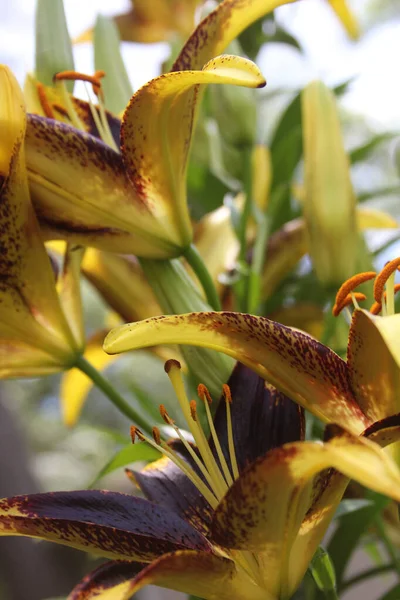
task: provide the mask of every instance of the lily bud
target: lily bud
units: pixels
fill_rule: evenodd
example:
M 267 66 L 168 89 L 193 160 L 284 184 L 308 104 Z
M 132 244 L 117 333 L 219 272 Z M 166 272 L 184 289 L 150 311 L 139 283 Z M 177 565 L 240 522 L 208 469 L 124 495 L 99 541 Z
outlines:
M 211 108 L 219 126 L 222 138 L 226 142 L 235 146 L 244 146 L 253 145 L 256 136 L 257 112 L 255 93 L 253 89 L 237 89 L 232 86 L 221 86 L 211 85 L 210 90 Z M 235 54 L 239 55 L 243 53 L 238 43 L 237 41 L 229 46 L 229 53 Z
M 349 162 L 344 147 L 334 93 L 321 82 L 315 80 L 302 91 L 302 109 L 305 176 L 305 195 L 303 209 L 306 222 L 310 253 L 318 279 L 325 285 L 337 285 L 351 275 L 355 269 L 357 246 L 356 201 L 350 178 Z

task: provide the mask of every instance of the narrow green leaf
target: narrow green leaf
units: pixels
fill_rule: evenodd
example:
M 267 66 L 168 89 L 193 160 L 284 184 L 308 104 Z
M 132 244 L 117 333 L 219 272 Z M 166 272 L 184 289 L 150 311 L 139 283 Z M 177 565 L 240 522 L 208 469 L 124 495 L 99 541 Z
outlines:
M 134 462 L 141 461 L 147 461 L 151 462 L 160 458 L 161 454 L 156 450 L 144 442 L 133 444 L 131 443 L 119 450 L 114 456 L 100 471 L 90 485 L 89 488 L 91 488 L 103 477 L 119 468 L 120 468 Z
M 124 109 L 133 93 L 132 87 L 120 52 L 120 40 L 118 30 L 114 22 L 105 16 L 99 15 L 97 18 L 94 33 L 94 46 L 95 70 L 104 70 L 106 75 L 102 82 L 105 99 L 106 108 L 117 115 Z
M 390 590 L 379 599 L 381 600 L 399 600 L 400 596 L 400 584 L 398 584 Z
M 386 141 L 389 141 L 395 137 L 399 136 L 399 132 L 388 132 L 384 133 L 378 134 L 370 139 L 368 142 L 354 148 L 350 151 L 349 156 L 351 163 L 354 164 L 366 160 L 373 151 L 382 143 Z
M 347 514 L 353 513 L 359 510 L 372 505 L 373 504 L 370 500 L 364 499 L 346 499 L 341 502 L 335 514 L 335 518 L 339 518 Z
M 396 185 L 388 186 L 364 192 L 358 195 L 357 199 L 359 203 L 366 201 L 370 199 L 384 196 L 393 195 L 398 195 L 400 192 L 400 185 Z
M 35 69 L 37 79 L 45 85 L 52 85 L 53 81 L 53 76 L 58 72 L 66 70 L 74 70 L 74 64 L 71 40 L 68 32 L 64 9 L 63 0 L 38 0 L 36 11 Z M 74 82 L 67 82 L 67 88 L 69 92 L 73 91 Z

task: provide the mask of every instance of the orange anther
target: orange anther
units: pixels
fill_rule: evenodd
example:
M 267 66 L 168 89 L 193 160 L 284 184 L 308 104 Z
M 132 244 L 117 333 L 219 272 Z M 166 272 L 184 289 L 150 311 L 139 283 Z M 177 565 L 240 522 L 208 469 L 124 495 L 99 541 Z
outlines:
M 362 293 L 358 292 L 350 292 L 344 299 L 341 305 L 339 305 L 335 304 L 332 309 L 332 313 L 335 317 L 339 315 L 342 310 L 347 306 L 351 305 L 353 302 L 353 298 L 358 302 L 366 300 L 366 295 Z
M 165 372 L 168 374 L 172 368 L 176 368 L 181 369 L 181 365 L 179 361 L 174 359 L 170 359 L 165 362 L 164 367 Z
M 230 387 L 226 384 L 223 384 L 222 388 L 224 397 L 226 402 L 230 404 L 232 403 L 232 399 Z
M 162 418 L 166 423 L 170 425 L 174 423 L 173 419 L 170 418 L 164 405 L 162 403 L 159 407 L 159 411 Z
M 374 315 L 378 315 L 381 312 L 382 308 L 382 303 L 377 301 L 370 307 L 369 312 Z M 400 284 L 395 284 L 394 289 L 394 294 L 396 294 L 400 289 Z M 387 295 L 385 291 L 383 295 L 384 299 L 386 299 Z
M 375 280 L 373 294 L 374 292 L 374 298 L 376 302 L 381 302 L 384 288 L 385 285 L 390 276 L 399 268 L 400 264 L 400 257 L 388 262 L 379 274 Z
M 130 428 L 130 435 L 132 443 L 133 445 L 135 442 L 136 435 L 137 433 L 137 429 L 136 427 L 132 425 Z
M 161 440 L 160 429 L 159 431 L 158 427 L 153 427 L 152 432 L 153 438 L 157 445 L 159 445 L 161 444 Z
M 355 275 L 345 281 L 339 289 L 336 296 L 335 301 L 335 306 L 341 307 L 350 292 L 352 292 L 359 285 L 375 278 L 376 276 L 376 272 L 364 272 Z
M 53 119 L 55 118 L 54 111 L 53 113 L 52 107 L 48 100 L 46 93 L 45 87 L 42 83 L 38 82 L 36 83 L 39 100 L 46 117 Z
M 66 117 L 69 117 L 69 114 L 66 108 L 63 106 L 57 103 L 51 103 L 52 109 Z
M 191 416 L 194 421 L 197 421 L 197 407 L 196 402 L 195 400 L 191 400 L 189 404 L 190 408 Z
M 99 86 L 100 88 L 101 83 L 100 79 L 95 76 L 88 75 L 84 73 L 81 73 L 76 71 L 66 70 L 68 71 L 63 71 L 55 74 L 53 78 L 54 81 L 70 80 L 75 81 L 82 81 L 87 82 L 95 86 Z
M 212 398 L 209 391 L 205 385 L 203 384 L 199 384 L 197 388 L 197 392 L 200 399 L 204 401 L 207 400 L 209 406 L 212 402 Z

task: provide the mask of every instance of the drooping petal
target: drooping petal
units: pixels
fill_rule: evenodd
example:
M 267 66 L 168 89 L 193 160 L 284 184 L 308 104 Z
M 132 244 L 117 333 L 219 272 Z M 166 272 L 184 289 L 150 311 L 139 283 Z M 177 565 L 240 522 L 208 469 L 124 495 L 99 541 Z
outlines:
M 20 535 L 44 539 L 92 552 L 98 555 L 114 559 L 137 560 L 148 562 L 165 553 L 180 549 L 198 549 L 210 552 L 210 546 L 204 537 L 186 522 L 170 511 L 139 498 L 122 494 L 96 490 L 94 491 L 59 492 L 21 496 L 0 500 L 0 535 Z
M 348 354 L 348 362 L 352 388 L 359 405 L 368 418 L 373 422 L 400 412 L 400 354 L 398 342 L 400 331 L 400 315 L 387 316 L 383 317 L 374 316 L 363 310 L 355 310 L 349 335 Z
M 22 93 L 14 77 L 7 67 L 0 66 L 0 124 L 2 140 L 0 151 L 0 284 L 1 311 L 0 326 L 3 348 L 16 340 L 48 353 L 58 358 L 58 364 L 67 363 L 73 359 L 75 342 L 60 307 L 56 291 L 53 271 L 42 241 L 37 223 L 30 201 L 26 173 L 23 141 L 26 123 Z
M 93 381 L 86 376 L 81 370 L 74 368 L 67 371 L 63 376 L 61 384 L 60 395 L 62 413 L 64 424 L 70 427 L 75 425 L 79 417 L 88 394 L 93 385 Z M 106 354 L 102 348 L 102 345 L 106 331 L 104 330 L 95 333 L 87 342 L 83 357 L 94 367 L 101 372 L 104 369 L 116 359 Z
M 85 329 L 83 319 L 83 313 L 80 282 L 81 268 L 81 264 L 85 251 L 85 247 L 67 244 L 64 255 L 63 268 L 57 280 L 57 290 L 60 302 L 62 308 L 70 329 L 78 346 L 83 349 L 85 342 Z
M 346 363 L 327 347 L 307 335 L 262 317 L 256 317 L 246 314 L 226 313 L 191 313 L 184 315 L 165 317 L 159 317 L 138 323 L 129 324 L 112 330 L 105 339 L 104 346 L 106 352 L 117 353 L 154 344 L 172 343 L 196 345 L 206 347 L 228 354 L 252 369 L 292 399 L 325 421 L 339 423 L 355 433 L 359 433 L 370 424 L 356 403 L 350 388 Z
M 264 380 L 252 370 L 238 362 L 228 382 L 232 396 L 231 413 L 234 445 L 239 471 L 272 448 L 280 446 L 288 442 L 298 441 L 304 438 L 304 418 L 303 409 L 272 386 L 266 384 Z M 225 402 L 221 397 L 214 420 L 217 435 L 226 459 L 230 464 L 227 431 L 227 420 Z
M 400 441 L 400 413 L 375 422 L 363 432 L 363 436 L 373 441 L 383 447 L 393 444 Z
M 356 437 L 335 426 L 335 437 L 324 443 L 314 442 L 291 443 L 271 451 L 251 465 L 232 486 L 215 511 L 210 538 L 224 547 L 257 551 L 261 556 L 266 587 L 278 597 L 290 597 L 294 590 L 290 587 L 289 558 L 291 549 L 306 514 L 326 485 L 326 480 L 321 477 L 317 489 L 313 480 L 320 472 L 332 467 L 372 489 L 398 500 L 400 496 L 400 472 L 394 463 L 377 444 L 363 438 Z M 330 514 L 340 498 L 332 488 L 325 508 Z M 318 542 L 314 537 L 310 546 L 301 548 L 311 552 L 302 565 L 306 568 Z M 345 481 L 337 480 L 338 490 L 344 491 Z M 322 536 L 328 523 L 319 529 Z M 299 574 L 295 574 L 296 586 L 299 581 Z
M 104 143 L 90 135 L 58 122 L 29 114 L 25 144 L 29 184 L 33 202 L 41 223 L 49 239 L 63 237 L 74 243 L 92 246 L 111 251 L 158 257 L 168 257 L 179 252 L 165 225 L 165 218 L 160 212 L 155 218 L 146 202 L 139 199 L 126 175 L 121 156 Z
M 137 260 L 132 257 L 124 257 L 90 248 L 85 253 L 82 265 L 83 272 L 100 293 L 103 298 L 122 318 L 126 322 L 135 321 L 162 314 L 161 309 L 147 280 Z
M 126 169 L 138 196 L 149 203 L 152 213 L 163 215 L 174 231 L 174 237 L 182 249 L 186 247 L 192 242 L 192 229 L 186 199 L 186 171 L 189 149 L 200 96 L 197 92 L 199 85 L 211 83 L 240 85 L 248 87 L 261 87 L 265 85 L 265 80 L 255 64 L 241 57 L 221 56 L 207 62 L 201 70 L 168 73 L 149 82 L 133 95 L 124 113 L 121 131 L 121 149 Z
M 180 551 L 163 556 L 141 571 L 132 582 L 130 592 L 135 593 L 144 587 L 151 584 L 198 596 L 206 600 L 233 600 L 249 600 L 275 600 L 266 591 L 255 586 L 252 580 L 242 573 L 239 574 L 233 561 L 216 555 L 202 552 L 186 551 Z
M 130 591 L 132 579 L 145 567 L 144 563 L 121 561 L 112 561 L 101 565 L 86 576 L 74 589 L 69 595 L 67 600 L 89 600 L 94 597 L 100 600 L 129 600 L 132 595 Z

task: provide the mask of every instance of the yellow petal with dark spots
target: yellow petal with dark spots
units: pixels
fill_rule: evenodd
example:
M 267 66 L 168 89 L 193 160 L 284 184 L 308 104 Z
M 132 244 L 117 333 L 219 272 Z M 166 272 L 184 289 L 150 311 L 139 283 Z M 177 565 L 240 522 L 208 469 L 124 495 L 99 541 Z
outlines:
M 348 355 L 348 361 L 352 387 L 359 405 L 371 421 L 378 421 L 400 412 L 400 354 L 398 341 L 400 333 L 400 314 L 385 317 L 375 316 L 364 310 L 356 310 L 354 313 L 349 336 Z
M 124 113 L 121 131 L 121 148 L 126 169 L 139 198 L 148 204 L 152 213 L 167 221 L 179 246 L 183 249 L 192 242 L 192 229 L 186 199 L 186 169 L 191 139 L 200 97 L 197 91 L 199 85 L 211 83 L 238 85 L 255 88 L 265 86 L 265 80 L 255 64 L 244 58 L 233 56 L 221 56 L 207 62 L 201 70 L 195 71 L 171 72 L 152 80 L 133 95 Z
M 334 422 L 342 424 L 355 433 L 359 433 L 371 423 L 362 413 L 355 400 L 349 383 L 347 365 L 331 350 L 306 334 L 262 317 L 257 317 L 245 314 L 224 312 L 225 313 L 190 313 L 184 315 L 154 318 L 138 323 L 128 324 L 110 331 L 103 344 L 107 353 L 117 353 L 139 348 L 147 347 L 151 344 L 185 344 L 210 348 L 224 353 L 247 365 L 287 395 L 326 422 Z

